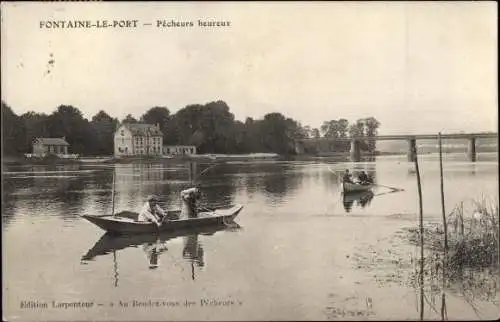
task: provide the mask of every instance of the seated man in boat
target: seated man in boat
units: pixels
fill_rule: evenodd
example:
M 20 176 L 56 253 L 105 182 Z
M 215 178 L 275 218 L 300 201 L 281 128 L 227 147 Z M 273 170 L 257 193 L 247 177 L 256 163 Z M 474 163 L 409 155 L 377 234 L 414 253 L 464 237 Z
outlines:
M 159 199 L 155 196 L 151 195 L 152 196 L 148 196 L 147 201 L 144 205 L 140 212 L 138 216 L 138 221 L 153 222 L 159 226 L 163 223 L 163 219 L 166 218 L 166 213 L 158 204 Z
M 343 176 L 343 182 L 352 183 L 353 183 L 351 176 L 351 174 L 350 174 L 348 169 L 347 168 Z
M 365 171 L 361 171 L 361 172 L 358 176 L 359 183 L 364 185 L 368 185 L 373 183 L 373 179 L 366 174 Z
M 367 184 L 368 177 L 366 173 L 364 171 L 360 171 L 362 172 L 358 175 L 358 179 L 361 184 Z
M 360 184 L 367 185 L 373 183 L 373 179 L 368 176 L 365 172 L 366 171 L 360 171 L 362 172 L 358 175 L 358 179 L 360 183 Z

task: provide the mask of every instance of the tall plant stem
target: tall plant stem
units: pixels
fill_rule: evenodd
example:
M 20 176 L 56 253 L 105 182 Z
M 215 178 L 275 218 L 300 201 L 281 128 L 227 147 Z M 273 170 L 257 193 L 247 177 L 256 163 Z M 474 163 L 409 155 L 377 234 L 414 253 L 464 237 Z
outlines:
M 418 158 L 417 149 L 415 145 L 414 150 L 414 160 L 417 179 L 417 183 L 419 200 L 419 217 L 420 239 L 420 287 L 421 291 L 420 300 L 420 319 L 423 320 L 424 316 L 424 298 L 423 294 L 424 274 L 424 253 L 423 220 L 423 205 L 422 196 L 421 181 L 418 162 Z
M 442 217 L 444 233 L 444 248 L 445 256 L 446 256 L 448 249 L 447 228 L 446 217 L 445 208 L 444 187 L 443 163 L 442 156 L 442 143 L 441 132 L 438 133 L 439 149 L 439 154 L 440 176 L 440 183 L 441 201 Z

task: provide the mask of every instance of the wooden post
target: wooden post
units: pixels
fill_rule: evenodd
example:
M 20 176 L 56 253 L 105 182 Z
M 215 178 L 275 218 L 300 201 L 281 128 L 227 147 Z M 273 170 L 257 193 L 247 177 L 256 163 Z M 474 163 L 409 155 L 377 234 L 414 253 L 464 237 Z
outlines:
M 446 255 L 448 249 L 447 230 L 447 226 L 445 209 L 444 188 L 443 162 L 442 159 L 442 145 L 441 132 L 438 133 L 439 149 L 439 153 L 440 175 L 440 181 L 441 199 L 442 217 L 444 233 L 444 249 Z
M 421 180 L 419 171 L 417 150 L 416 152 L 416 145 L 413 151 L 415 155 L 414 161 L 416 170 L 417 182 L 418 193 L 419 199 L 419 217 L 420 239 L 420 319 L 423 320 L 424 314 L 424 296 L 423 292 L 424 276 L 424 253 L 423 220 L 423 207 L 421 185 Z
M 416 139 L 409 139 L 408 141 L 408 145 L 407 160 L 410 162 L 414 162 L 414 161 L 416 158 Z
M 441 308 L 441 318 L 443 322 L 447 317 L 445 295 L 445 291 L 447 275 L 447 260 L 448 252 L 447 225 L 445 208 L 444 189 L 443 161 L 442 158 L 442 143 L 441 132 L 438 133 L 439 151 L 440 177 L 441 202 L 443 227 L 444 233 L 444 245 L 442 267 L 442 287 L 441 291 L 442 295 Z
M 115 193 L 115 168 L 113 168 L 113 172 L 112 187 L 112 214 L 114 217 L 115 199 L 114 197 Z

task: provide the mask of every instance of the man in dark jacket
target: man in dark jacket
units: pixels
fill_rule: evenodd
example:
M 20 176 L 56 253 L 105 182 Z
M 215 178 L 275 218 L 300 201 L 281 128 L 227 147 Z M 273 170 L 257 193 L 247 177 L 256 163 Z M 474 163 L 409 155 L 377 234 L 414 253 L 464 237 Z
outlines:
M 348 169 L 347 168 L 343 176 L 343 182 L 353 183 L 351 176 L 351 174 L 350 174 Z

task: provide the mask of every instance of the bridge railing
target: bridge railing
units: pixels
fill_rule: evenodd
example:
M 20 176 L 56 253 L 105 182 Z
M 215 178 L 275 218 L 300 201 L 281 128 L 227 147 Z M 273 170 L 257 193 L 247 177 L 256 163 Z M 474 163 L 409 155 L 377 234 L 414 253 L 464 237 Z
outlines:
M 317 141 L 330 141 L 343 142 L 355 140 L 371 141 L 386 140 L 413 140 L 438 139 L 438 134 L 421 134 L 419 135 L 383 135 L 368 137 L 369 136 L 357 137 L 340 137 L 330 138 L 326 137 L 316 138 L 311 138 L 299 140 L 300 141 L 316 142 Z M 463 139 L 486 138 L 498 138 L 498 133 L 457 133 L 453 134 L 442 134 L 441 137 L 443 139 Z

